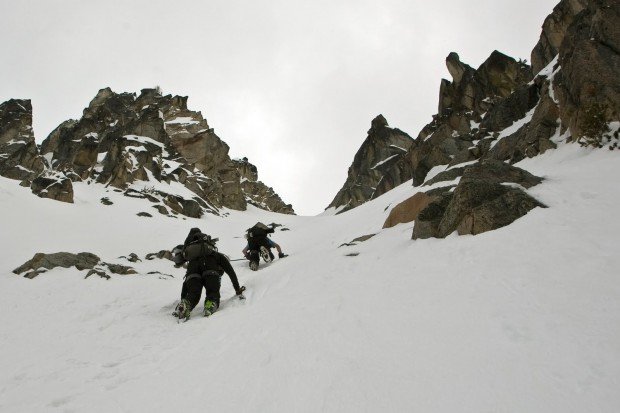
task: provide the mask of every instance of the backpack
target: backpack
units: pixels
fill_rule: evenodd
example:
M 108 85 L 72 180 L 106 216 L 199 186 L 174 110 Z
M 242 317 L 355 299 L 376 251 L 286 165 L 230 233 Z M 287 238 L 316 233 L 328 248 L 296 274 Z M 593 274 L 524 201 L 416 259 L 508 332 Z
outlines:
M 258 222 L 252 227 L 247 230 L 247 238 L 265 237 L 269 234 L 274 232 L 274 229 L 265 225 L 264 223 Z
M 204 234 L 204 235 L 185 246 L 182 253 L 184 259 L 188 261 L 194 260 L 217 252 L 216 242 L 218 241 L 218 238 L 212 238 L 211 236 Z

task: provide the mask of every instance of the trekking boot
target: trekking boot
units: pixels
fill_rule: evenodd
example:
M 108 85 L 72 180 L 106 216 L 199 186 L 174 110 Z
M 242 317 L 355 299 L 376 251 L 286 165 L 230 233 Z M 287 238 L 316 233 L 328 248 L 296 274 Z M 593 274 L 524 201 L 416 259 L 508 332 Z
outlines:
M 219 306 L 218 306 L 217 302 L 210 300 L 206 300 L 204 304 L 204 315 L 205 317 L 209 317 L 211 315 L 215 312 L 216 312 Z
M 185 299 L 182 299 L 176 307 L 172 315 L 180 319 L 189 319 L 191 311 L 190 310 L 189 305 L 189 301 Z
M 259 265 L 258 261 L 251 261 L 249 265 L 251 270 L 253 271 L 257 271 L 259 266 Z
M 271 253 L 267 247 L 261 246 L 260 249 L 260 254 L 264 261 L 266 262 L 270 262 L 272 261 L 272 257 Z

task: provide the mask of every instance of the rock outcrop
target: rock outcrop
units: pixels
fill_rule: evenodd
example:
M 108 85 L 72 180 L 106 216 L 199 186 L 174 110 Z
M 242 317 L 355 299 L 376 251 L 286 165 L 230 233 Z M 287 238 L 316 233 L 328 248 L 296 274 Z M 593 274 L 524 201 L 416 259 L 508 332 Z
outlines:
M 485 148 L 478 145 L 483 138 L 510 125 L 514 120 L 522 117 L 536 104 L 538 94 L 528 89 L 527 84 L 531 79 L 531 70 L 524 62 L 518 61 L 495 50 L 477 70 L 460 61 L 459 56 L 455 53 L 450 53 L 446 59 L 446 64 L 453 79 L 449 81 L 445 79 L 441 81 L 439 97 L 438 114 L 433 117 L 433 121 L 423 128 L 403 161 L 408 163 L 414 185 L 422 184 L 431 168 L 441 165 L 452 165 L 480 158 Z M 516 95 L 515 102 L 502 106 L 502 102 Z
M 157 89 L 145 89 L 137 96 L 132 93 L 114 93 L 109 87 L 100 90 L 84 111 L 81 119 L 62 122 L 37 149 L 32 131 L 32 110 L 29 101 L 8 101 L 0 106 L 0 174 L 23 181 L 36 195 L 66 202 L 73 202 L 73 182 L 97 183 L 123 191 L 128 196 L 146 199 L 162 214 L 171 216 L 179 214 L 197 218 L 206 213 L 218 214 L 221 208 L 244 210 L 249 202 L 257 207 L 288 214 L 294 214 L 292 206 L 283 202 L 273 190 L 256 179 L 251 180 L 241 176 L 238 163 L 230 159 L 228 145 L 219 138 L 200 113 L 187 109 L 187 97 L 164 95 Z M 169 186 L 156 184 L 177 182 L 191 191 L 195 196 L 187 196 L 188 191 L 173 191 Z
M 455 231 L 460 235 L 469 234 L 474 235 L 506 226 L 536 207 L 544 207 L 544 205 L 526 193 L 522 188 L 529 188 L 540 183 L 542 179 L 514 166 L 496 160 L 486 160 L 462 168 L 462 177 L 456 186 L 448 186 L 426 192 L 433 200 L 417 216 L 413 231 L 413 239 L 436 237 L 443 238 Z M 452 176 L 445 176 L 450 180 Z
M 36 145 L 32 125 L 32 106 L 30 100 L 22 100 L 13 99 L 0 104 L 0 175 L 13 179 L 22 180 L 32 180 L 44 170 L 45 166 L 44 160 L 41 156 Z
M 26 273 L 24 277 L 29 278 L 33 278 L 42 273 L 57 267 L 61 267 L 66 268 L 75 267 L 79 270 L 92 269 L 100 262 L 100 258 L 96 255 L 88 252 L 83 252 L 76 254 L 65 252 L 59 252 L 50 254 L 40 253 L 36 253 L 33 258 L 14 270 L 13 273 L 18 274 Z
M 413 238 L 444 237 L 455 231 L 461 234 L 476 234 L 506 226 L 533 208 L 545 206 L 527 194 L 526 189 L 542 181 L 511 165 L 526 158 L 536 156 L 556 147 L 558 143 L 576 140 L 583 144 L 613 149 L 620 146 L 620 81 L 620 2 L 609 0 L 562 0 L 545 21 L 541 38 L 532 53 L 533 67 L 495 51 L 477 70 L 460 61 L 457 53 L 451 53 L 445 61 L 453 81 L 441 80 L 438 113 L 420 132 L 405 156 L 399 157 L 394 166 L 403 180 L 412 179 L 414 186 L 420 186 L 419 192 L 393 209 L 384 226 L 414 221 Z M 428 173 L 436 167 L 443 167 L 443 171 L 428 179 Z M 426 185 L 433 185 L 433 189 L 424 190 Z
M 562 43 L 569 27 L 579 12 L 585 9 L 588 4 L 588 0 L 562 0 L 559 4 L 554 7 L 553 11 L 545 20 L 542 27 L 542 32 L 539 41 L 531 53 L 531 60 L 533 72 L 537 74 L 544 68 L 557 56 Z
M 420 212 L 426 208 L 430 203 L 436 199 L 436 197 L 431 196 L 423 192 L 418 192 L 406 200 L 400 203 L 391 210 L 382 228 L 390 228 L 401 223 L 408 223 L 416 220 Z
M 232 160 L 240 176 L 240 181 L 242 190 L 245 195 L 246 202 L 259 208 L 270 211 L 287 214 L 295 214 L 291 204 L 285 204 L 279 196 L 274 190 L 258 180 L 258 169 L 245 158 Z
M 367 137 L 356 154 L 348 172 L 348 178 L 329 206 L 337 209 L 341 212 L 354 208 L 372 199 L 377 197 L 410 179 L 407 172 L 403 172 L 398 161 L 405 155 L 413 143 L 413 138 L 398 129 L 389 127 L 387 121 L 383 116 L 379 115 L 372 122 Z
M 554 80 L 553 85 L 557 98 L 563 131 L 568 130 L 574 141 L 584 136 L 603 133 L 604 130 L 593 130 L 594 117 L 600 116 L 602 129 L 606 123 L 620 120 L 620 83 L 619 79 L 620 69 L 620 2 L 613 0 L 590 0 L 587 5 L 574 19 L 567 29 L 559 50 L 558 59 L 559 68 Z
M 33 258 L 14 270 L 12 272 L 19 275 L 24 273 L 23 277 L 31 279 L 36 277 L 41 274 L 58 267 L 65 268 L 75 267 L 78 271 L 89 270 L 83 278 L 87 278 L 93 275 L 97 275 L 102 278 L 111 279 L 111 274 L 126 275 L 137 274 L 137 272 L 133 267 L 117 264 L 104 262 L 95 254 L 88 252 L 83 252 L 76 254 L 65 252 L 59 252 L 55 253 L 36 253 Z M 132 255 L 139 259 L 137 255 Z
M 36 195 L 43 198 L 48 198 L 62 202 L 73 203 L 73 188 L 72 181 L 63 174 L 50 172 L 43 175 L 41 175 L 34 179 L 31 184 L 31 190 Z

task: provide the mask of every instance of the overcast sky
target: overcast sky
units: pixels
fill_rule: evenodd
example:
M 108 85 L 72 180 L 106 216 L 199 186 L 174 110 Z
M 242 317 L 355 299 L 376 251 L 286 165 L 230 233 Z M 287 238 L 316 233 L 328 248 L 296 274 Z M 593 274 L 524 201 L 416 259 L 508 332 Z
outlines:
M 215 131 L 230 147 L 230 157 L 246 157 L 258 167 L 259 177 L 302 215 L 316 215 L 329 204 L 346 179 L 347 171 L 375 116 L 383 113 L 391 126 L 402 129 L 414 138 L 437 111 L 440 78 L 449 78 L 444 57 L 455 50 L 464 62 L 476 68 L 496 49 L 516 58 L 530 59 L 530 53 L 539 38 L 542 22 L 558 0 L 437 0 L 433 2 L 410 0 L 270 0 L 177 0 L 34 1 L 0 0 L 0 102 L 13 98 L 32 98 L 35 136 L 40 143 L 62 120 L 78 118 L 99 89 L 110 86 L 115 92 L 138 92 L 143 88 L 159 85 L 165 94 L 189 95 L 188 108 L 201 111 Z

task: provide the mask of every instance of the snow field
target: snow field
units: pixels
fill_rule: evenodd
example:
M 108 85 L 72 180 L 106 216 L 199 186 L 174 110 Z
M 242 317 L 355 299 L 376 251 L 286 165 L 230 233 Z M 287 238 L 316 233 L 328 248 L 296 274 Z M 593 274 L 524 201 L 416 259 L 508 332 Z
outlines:
M 0 178 L 3 235 L 0 256 L 0 412 L 88 411 L 93 412 L 149 411 L 330 412 L 388 411 L 463 412 L 616 412 L 620 406 L 620 292 L 618 242 L 620 223 L 614 219 L 620 197 L 616 152 L 584 150 L 575 145 L 565 145 L 517 165 L 547 179 L 544 183 L 527 191 L 550 207 L 534 210 L 508 227 L 478 235 L 411 241 L 412 223 L 380 230 L 391 208 L 417 191 L 408 182 L 377 199 L 343 214 L 302 217 L 279 215 L 252 208 L 245 212 L 229 211 L 227 218 L 173 219 L 154 213 L 152 218 L 136 217 L 137 212 L 150 210 L 149 204 L 93 185 L 75 185 L 76 202 L 72 205 L 37 198 L 15 181 Z M 244 230 L 258 221 L 281 223 L 291 231 L 277 231 L 272 237 L 290 256 L 251 272 L 244 261 L 232 262 L 241 284 L 247 287 L 247 299 L 239 302 L 226 275 L 222 278 L 222 309 L 208 320 L 200 316 L 200 304 L 188 323 L 177 324 L 170 314 L 179 295 L 184 272 L 165 259 L 132 264 L 140 274 L 105 280 L 70 269 L 55 269 L 29 281 L 10 272 L 38 252 L 94 252 L 105 261 L 124 263 L 116 257 L 134 252 L 141 256 L 180 244 L 193 225 L 220 239 L 220 251 L 240 259 Z M 337 247 L 358 236 L 378 232 L 374 238 L 354 246 Z M 105 195 L 115 204 L 104 207 L 98 200 Z M 175 276 L 147 275 L 150 270 Z

